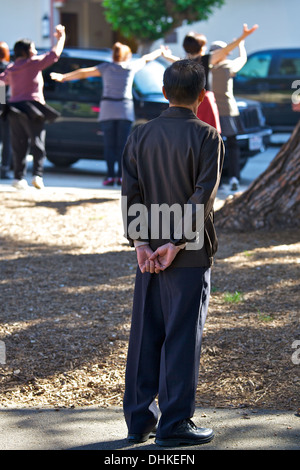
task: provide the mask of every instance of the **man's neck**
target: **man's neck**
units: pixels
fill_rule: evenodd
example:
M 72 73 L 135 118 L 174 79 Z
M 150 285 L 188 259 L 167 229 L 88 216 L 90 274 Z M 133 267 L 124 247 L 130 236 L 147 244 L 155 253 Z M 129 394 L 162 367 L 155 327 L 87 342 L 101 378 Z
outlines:
M 178 107 L 185 108 L 191 110 L 196 116 L 197 114 L 198 104 L 196 103 L 190 104 L 192 105 L 182 104 L 177 104 L 169 103 L 169 107 Z

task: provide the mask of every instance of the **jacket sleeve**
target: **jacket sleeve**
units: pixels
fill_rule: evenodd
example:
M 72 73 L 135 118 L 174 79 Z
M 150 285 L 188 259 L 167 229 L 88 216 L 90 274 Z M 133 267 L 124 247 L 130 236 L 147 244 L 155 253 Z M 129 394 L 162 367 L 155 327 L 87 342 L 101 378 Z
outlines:
M 32 66 L 38 70 L 43 70 L 48 67 L 52 65 L 53 63 L 57 62 L 59 58 L 55 52 L 51 50 L 51 51 L 46 52 L 46 53 L 35 56 L 32 60 Z
M 206 225 L 212 217 L 213 208 L 215 199 L 220 182 L 224 156 L 224 145 L 220 136 L 216 131 L 212 136 L 209 130 L 200 150 L 199 162 L 200 162 L 195 185 L 195 190 L 187 202 L 183 217 L 179 223 L 170 241 L 176 245 L 190 241 L 194 236 L 194 234 L 200 232 L 205 229 Z M 181 238 L 176 237 L 176 233 L 184 234 Z
M 122 192 L 121 205 L 124 231 L 124 235 L 128 240 L 130 245 L 133 246 L 136 240 L 145 242 L 149 242 L 148 219 L 148 215 L 147 210 L 144 204 L 138 179 L 138 174 L 136 152 L 137 152 L 136 137 L 138 129 L 136 129 L 129 137 L 123 153 L 122 162 Z

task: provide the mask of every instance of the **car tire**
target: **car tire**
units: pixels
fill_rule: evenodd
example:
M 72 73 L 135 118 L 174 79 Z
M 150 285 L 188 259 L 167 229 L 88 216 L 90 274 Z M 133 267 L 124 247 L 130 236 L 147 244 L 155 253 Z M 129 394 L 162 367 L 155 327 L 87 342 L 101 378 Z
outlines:
M 68 167 L 72 165 L 78 161 L 80 159 L 76 158 L 71 158 L 63 156 L 51 156 L 47 155 L 47 159 L 53 164 L 58 167 Z

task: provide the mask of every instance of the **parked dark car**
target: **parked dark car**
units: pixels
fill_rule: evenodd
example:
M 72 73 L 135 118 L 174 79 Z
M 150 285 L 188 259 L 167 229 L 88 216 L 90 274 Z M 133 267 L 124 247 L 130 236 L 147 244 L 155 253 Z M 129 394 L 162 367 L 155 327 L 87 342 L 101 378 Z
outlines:
M 49 77 L 51 72 L 65 73 L 79 68 L 90 67 L 105 61 L 111 61 L 111 49 L 96 50 L 86 49 L 65 48 L 58 62 L 43 72 L 45 81 L 44 92 L 45 98 L 48 104 L 60 112 L 61 116 L 53 123 L 46 126 L 47 133 L 46 142 L 47 159 L 57 166 L 66 166 L 71 165 L 80 159 L 88 159 L 103 160 L 103 137 L 98 120 L 100 102 L 102 90 L 102 77 L 94 77 L 61 83 L 54 81 Z M 168 107 L 168 101 L 163 97 L 162 88 L 163 74 L 166 67 L 170 65 L 165 59 L 160 58 L 149 63 L 136 74 L 133 87 L 136 120 L 133 124 L 133 128 L 142 123 L 157 117 L 162 111 Z M 248 158 L 262 151 L 268 143 L 271 131 L 266 125 L 259 103 L 247 100 L 240 100 L 238 104 L 244 128 L 243 134 L 239 135 L 238 139 L 241 150 L 241 166 L 244 166 Z M 226 161 L 224 167 L 226 172 Z
M 259 51 L 249 54 L 247 62 L 243 68 L 237 73 L 234 79 L 234 90 L 235 96 L 248 99 L 253 99 L 260 102 L 266 120 L 266 124 L 272 127 L 273 131 L 291 131 L 295 126 L 299 120 L 299 113 L 292 110 L 292 95 L 296 89 L 292 88 L 294 80 L 300 80 L 300 48 L 292 49 L 271 49 Z

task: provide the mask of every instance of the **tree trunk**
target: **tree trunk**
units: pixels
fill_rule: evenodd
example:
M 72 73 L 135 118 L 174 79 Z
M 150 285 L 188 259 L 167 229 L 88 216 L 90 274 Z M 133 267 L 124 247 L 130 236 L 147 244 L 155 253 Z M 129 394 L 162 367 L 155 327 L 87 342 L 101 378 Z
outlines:
M 300 120 L 294 130 L 289 140 L 281 148 L 266 170 L 260 176 L 254 180 L 247 190 L 243 193 L 225 201 L 224 205 L 216 214 L 216 225 L 218 228 L 229 229 L 235 231 L 246 231 L 260 229 L 267 229 L 291 227 L 300 227 Z

